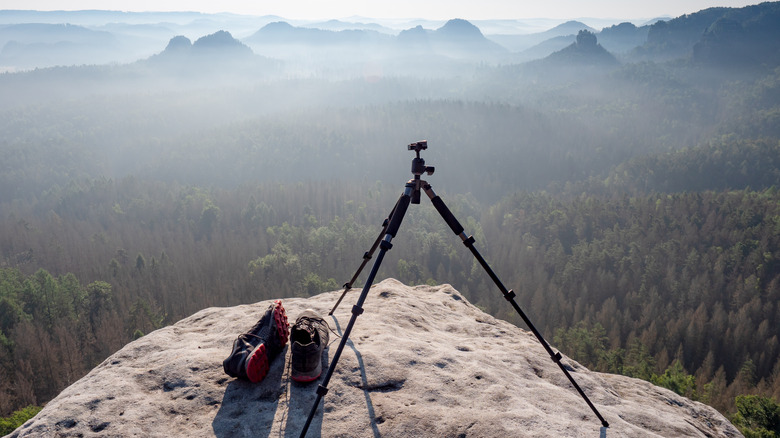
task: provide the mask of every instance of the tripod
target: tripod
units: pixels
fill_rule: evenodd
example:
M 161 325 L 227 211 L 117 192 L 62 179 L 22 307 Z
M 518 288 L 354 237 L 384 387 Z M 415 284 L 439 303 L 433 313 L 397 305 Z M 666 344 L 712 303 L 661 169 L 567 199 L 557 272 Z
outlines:
M 352 315 L 343 333 L 341 340 L 323 380 L 316 390 L 316 398 L 300 436 L 304 438 L 321 400 L 329 392 L 327 387 L 357 318 L 364 310 L 363 305 L 385 255 L 392 247 L 392 239 L 396 236 L 409 204 L 420 204 L 421 190 L 425 191 L 435 208 L 453 232 L 461 238 L 463 242 L 499 289 L 505 298 L 520 316 L 573 386 L 601 422 L 604 429 L 610 426 L 592 403 L 561 362 L 562 355 L 552 349 L 515 301 L 515 292 L 506 288 L 474 246 L 475 239 L 465 234 L 464 229 L 441 199 L 434 192 L 430 184 L 420 178 L 423 173 L 434 174 L 434 167 L 425 166 L 425 162 L 420 156 L 420 151 L 427 149 L 427 141 L 420 141 L 408 145 L 408 150 L 415 150 L 416 156 L 412 162 L 413 179 L 407 182 L 403 193 L 383 223 L 383 228 L 370 250 L 364 254 L 362 263 L 350 281 L 344 285 L 344 291 L 329 314 L 331 316 L 378 247 L 380 250 L 367 278 L 359 298 L 351 310 Z

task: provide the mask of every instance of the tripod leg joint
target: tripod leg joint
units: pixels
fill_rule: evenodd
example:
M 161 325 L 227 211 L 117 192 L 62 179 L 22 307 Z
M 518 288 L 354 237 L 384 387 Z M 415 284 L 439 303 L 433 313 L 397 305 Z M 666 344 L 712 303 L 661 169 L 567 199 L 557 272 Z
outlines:
M 516 297 L 516 293 L 512 290 L 510 289 L 505 295 L 504 293 L 504 297 L 507 301 L 511 301 Z
M 387 251 L 388 251 L 392 248 L 392 244 L 388 241 L 387 240 L 383 240 L 380 244 L 380 249 Z
M 475 242 L 475 240 L 473 236 L 467 236 L 469 237 L 464 240 L 463 239 L 463 244 L 467 247 L 472 247 Z
M 559 364 L 562 359 L 562 356 L 560 352 L 556 352 L 551 358 L 553 361 L 554 362 Z
M 328 390 L 329 389 L 322 385 L 318 385 L 318 387 L 316 391 L 316 394 L 323 397 L 327 394 Z
M 352 310 L 352 314 L 359 316 L 360 315 L 364 312 L 364 310 L 363 308 L 356 305 L 353 305 Z
M 372 256 L 368 251 L 364 253 L 363 258 L 363 259 L 368 260 L 372 258 Z

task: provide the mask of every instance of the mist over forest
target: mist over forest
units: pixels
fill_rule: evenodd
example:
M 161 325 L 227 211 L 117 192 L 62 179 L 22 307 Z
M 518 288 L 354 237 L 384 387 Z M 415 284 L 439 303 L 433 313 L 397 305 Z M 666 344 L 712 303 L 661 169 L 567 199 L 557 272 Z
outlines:
M 409 143 L 426 139 L 430 147 L 420 154 L 436 172 L 425 178 L 453 211 L 503 282 L 518 293 L 518 303 L 553 346 L 591 369 L 642 378 L 718 408 L 745 432 L 762 428 L 744 418 L 745 403 L 757 400 L 770 407 L 780 399 L 780 68 L 780 1 L 741 8 L 713 8 L 641 23 L 517 20 L 371 20 L 310 22 L 229 14 L 0 11 L 0 386 L 0 416 L 48 401 L 124 344 L 204 308 L 311 295 L 340 288 L 353 274 L 411 175 Z M 523 327 L 522 323 L 426 199 L 411 208 L 378 275 L 411 284 L 450 283 L 483 310 Z

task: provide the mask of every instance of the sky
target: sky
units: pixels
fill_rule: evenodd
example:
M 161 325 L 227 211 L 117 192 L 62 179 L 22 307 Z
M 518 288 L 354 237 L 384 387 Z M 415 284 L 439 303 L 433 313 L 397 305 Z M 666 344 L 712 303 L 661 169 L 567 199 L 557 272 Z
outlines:
M 508 0 L 333 0 L 326 1 L 320 0 L 153 0 L 0 0 L 0 9 L 57 10 L 76 10 L 89 9 L 131 11 L 195 11 L 207 13 L 228 12 L 250 15 L 278 15 L 286 18 L 309 19 L 335 19 L 357 16 L 377 18 L 415 18 L 438 19 L 462 18 L 466 19 L 575 18 L 589 17 L 596 18 L 648 19 L 666 16 L 674 17 L 715 6 L 738 7 L 760 3 L 760 1 L 718 0 L 539 0 L 532 1 Z

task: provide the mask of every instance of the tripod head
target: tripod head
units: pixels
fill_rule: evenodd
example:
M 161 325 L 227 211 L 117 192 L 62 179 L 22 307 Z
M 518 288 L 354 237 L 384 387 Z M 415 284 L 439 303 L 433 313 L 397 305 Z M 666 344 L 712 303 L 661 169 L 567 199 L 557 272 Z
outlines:
M 427 140 L 423 140 L 421 141 L 415 142 L 408 145 L 408 150 L 414 150 L 416 153 L 416 157 L 412 161 L 412 172 L 414 176 L 414 180 L 415 186 L 411 196 L 411 204 L 420 204 L 420 191 L 421 181 L 420 176 L 425 173 L 432 175 L 436 169 L 432 166 L 425 166 L 425 161 L 420 156 L 420 150 L 427 150 Z
M 420 150 L 427 150 L 427 140 L 423 140 L 421 141 L 415 142 L 408 145 L 408 150 L 414 150 L 416 153 L 416 158 L 413 159 L 412 164 L 412 172 L 417 180 L 424 172 L 431 176 L 434 172 L 435 168 L 431 166 L 425 166 L 425 161 L 420 156 Z

